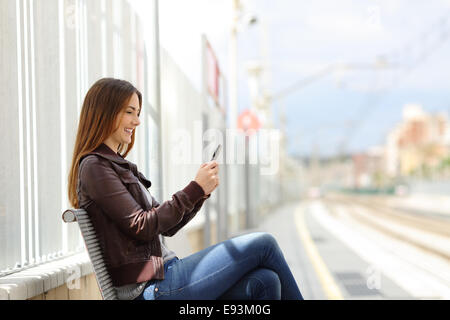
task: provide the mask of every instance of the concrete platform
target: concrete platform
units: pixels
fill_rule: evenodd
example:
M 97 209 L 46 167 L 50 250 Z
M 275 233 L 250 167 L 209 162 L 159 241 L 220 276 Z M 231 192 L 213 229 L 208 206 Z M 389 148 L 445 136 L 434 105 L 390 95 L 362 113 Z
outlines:
M 378 266 L 364 259 L 336 236 L 324 227 L 322 222 L 318 220 L 314 211 L 308 202 L 299 202 L 285 205 L 274 212 L 259 225 L 256 230 L 270 232 L 276 238 L 295 277 L 305 299 L 315 300 L 328 299 L 415 299 L 409 293 L 399 286 L 382 272 Z M 303 224 L 303 229 L 298 226 Z

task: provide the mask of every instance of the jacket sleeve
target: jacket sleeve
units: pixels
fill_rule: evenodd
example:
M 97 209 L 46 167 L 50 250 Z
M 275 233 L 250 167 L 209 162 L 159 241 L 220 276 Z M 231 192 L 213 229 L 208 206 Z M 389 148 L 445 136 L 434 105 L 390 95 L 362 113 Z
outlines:
M 142 241 L 148 241 L 161 233 L 164 233 L 176 226 L 183 218 L 186 213 L 190 212 L 194 209 L 195 205 L 204 195 L 203 189 L 198 184 L 193 181 L 188 184 L 184 189 L 173 194 L 172 199 L 150 210 L 146 211 L 139 205 L 127 189 L 120 179 L 118 175 L 108 162 L 102 160 L 97 157 L 87 157 L 81 167 L 80 171 L 81 191 L 85 193 L 119 228 L 123 232 L 134 239 Z
M 174 227 L 167 231 L 161 234 L 164 236 L 171 237 L 174 235 L 183 227 L 190 221 L 192 220 L 201 208 L 203 204 L 210 196 L 211 195 L 206 195 L 208 196 L 204 196 L 199 200 L 198 200 L 193 209 L 189 212 L 184 214 L 184 215 L 181 221 Z

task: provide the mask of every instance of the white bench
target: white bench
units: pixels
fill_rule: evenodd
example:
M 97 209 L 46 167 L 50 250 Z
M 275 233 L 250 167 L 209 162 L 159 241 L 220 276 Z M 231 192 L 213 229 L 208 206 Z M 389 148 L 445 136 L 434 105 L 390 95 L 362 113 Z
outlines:
M 103 300 L 118 300 L 117 294 L 115 289 L 113 286 L 111 278 L 106 268 L 102 251 L 92 223 L 87 213 L 84 209 L 69 209 L 63 212 L 62 218 L 64 222 L 68 223 L 77 221 L 90 259 L 93 265 L 95 275 Z

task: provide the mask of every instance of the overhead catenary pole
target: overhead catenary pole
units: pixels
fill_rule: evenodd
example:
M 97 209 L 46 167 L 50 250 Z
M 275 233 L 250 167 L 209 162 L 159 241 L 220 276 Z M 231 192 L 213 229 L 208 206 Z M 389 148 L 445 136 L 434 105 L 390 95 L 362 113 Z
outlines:
M 233 137 L 235 134 L 237 129 L 238 107 L 238 48 L 237 37 L 240 26 L 245 25 L 249 26 L 256 23 L 258 19 L 253 15 L 241 16 L 243 10 L 241 0 L 231 0 L 231 22 L 229 48 L 229 94 L 228 121 L 229 128 L 233 133 Z M 240 222 L 239 211 L 239 192 L 235 192 L 238 185 L 238 166 L 228 162 L 230 164 L 229 171 L 230 175 L 229 184 L 230 186 L 229 195 L 234 191 L 233 202 L 229 199 L 233 206 L 232 207 L 231 211 L 236 215 L 234 221 L 234 228 L 239 229 Z M 228 154 L 236 156 L 236 144 L 231 141 L 229 143 Z M 236 159 L 227 159 L 227 161 L 233 161 Z M 232 147 L 235 150 L 231 150 Z
M 238 15 L 239 5 L 239 0 L 231 0 L 232 4 L 232 10 L 229 46 L 229 105 L 227 114 L 228 116 L 228 128 L 234 133 L 237 128 L 237 111 L 238 107 L 237 88 L 237 83 L 238 79 L 237 74 L 237 33 L 239 14 Z M 239 202 L 238 193 L 234 192 L 237 184 L 237 168 L 233 163 L 229 163 L 229 171 L 228 169 L 229 176 L 228 181 L 229 181 L 227 193 L 229 195 L 234 195 L 233 199 L 229 198 L 230 204 L 230 211 L 233 215 L 231 228 L 234 232 L 239 230 Z M 233 148 L 234 150 L 229 150 L 230 154 L 235 155 L 235 144 L 231 141 L 229 141 L 229 149 Z M 234 161 L 234 159 L 230 159 L 229 160 Z M 227 154 L 225 158 L 227 160 Z
M 239 15 L 240 1 L 238 0 L 232 0 L 232 17 L 230 35 L 229 60 L 229 125 L 230 129 L 237 129 L 237 112 L 238 108 L 237 89 L 237 84 L 238 80 L 237 73 L 237 31 Z

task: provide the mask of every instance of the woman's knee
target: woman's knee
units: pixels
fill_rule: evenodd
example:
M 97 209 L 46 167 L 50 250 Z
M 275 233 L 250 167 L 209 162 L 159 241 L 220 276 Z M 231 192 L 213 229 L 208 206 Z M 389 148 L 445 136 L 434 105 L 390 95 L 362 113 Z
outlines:
M 275 250 L 280 250 L 276 240 L 270 233 L 264 232 L 252 232 L 254 233 L 249 233 L 241 236 L 235 239 L 230 240 L 233 242 L 235 241 L 244 247 L 245 252 L 250 253 L 257 253 L 259 254 L 263 252 L 269 253 Z
M 271 248 L 279 248 L 278 245 L 277 241 L 273 235 L 267 232 L 260 232 L 256 233 L 259 242 L 265 246 Z

